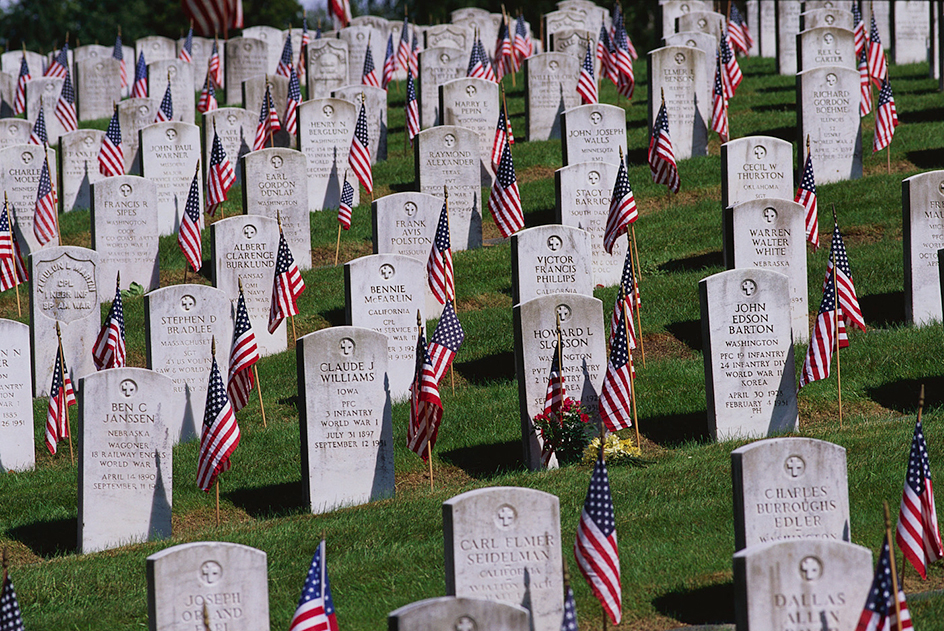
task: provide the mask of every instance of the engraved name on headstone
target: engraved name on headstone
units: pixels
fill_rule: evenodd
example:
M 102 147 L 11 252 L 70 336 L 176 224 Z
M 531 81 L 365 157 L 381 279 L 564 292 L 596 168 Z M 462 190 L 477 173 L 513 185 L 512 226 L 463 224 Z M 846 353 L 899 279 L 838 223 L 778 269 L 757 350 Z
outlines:
M 862 153 L 861 120 L 859 113 L 860 89 L 860 79 L 858 71 L 852 68 L 836 66 L 824 66 L 800 72 L 796 75 L 798 140 L 804 147 L 806 138 L 810 137 L 816 183 L 822 184 L 851 179 L 859 179 L 862 175 Z M 799 164 L 805 163 L 805 153 Z
M 157 196 L 155 184 L 146 178 L 135 176 L 117 176 L 103 179 L 92 186 L 91 223 L 91 245 L 100 255 L 101 278 L 108 280 L 115 278 L 120 272 L 121 288 L 126 289 L 135 282 L 148 291 L 159 287 L 159 233 L 155 202 Z
M 441 46 L 428 48 L 418 53 L 418 64 L 419 80 L 416 87 L 421 129 L 427 129 L 444 123 L 439 107 L 439 87 L 448 81 L 461 78 L 466 76 L 469 53 L 465 50 L 461 50 L 448 46 Z
M 709 67 L 706 54 L 701 50 L 687 46 L 667 46 L 649 52 L 648 58 L 651 86 L 648 103 L 650 132 L 661 105 L 661 95 L 664 95 L 674 153 L 676 160 L 707 155 L 707 131 L 711 113 L 711 90 L 714 74 L 714 63 Z
M 625 156 L 627 146 L 625 109 L 619 107 L 602 103 L 598 104 L 581 105 L 565 111 L 561 116 L 562 152 L 562 165 L 566 166 L 580 162 L 599 161 L 619 164 L 621 148 Z
M 905 315 L 909 322 L 920 325 L 942 320 L 942 305 L 937 252 L 944 247 L 944 169 L 915 175 L 902 181 L 902 214 L 904 273 Z
M 227 64 L 225 70 L 225 101 L 227 105 L 235 105 L 241 103 L 242 93 L 242 82 L 251 77 L 269 72 L 268 65 L 268 47 L 265 41 L 247 37 L 237 37 L 228 39 L 225 45 Z
M 544 53 L 531 56 L 524 61 L 525 91 L 525 115 L 528 141 L 561 138 L 560 118 L 564 111 L 581 105 L 580 95 L 575 91 L 581 62 L 568 55 L 561 53 Z
M 61 177 L 61 186 L 58 190 L 62 212 L 90 208 L 91 204 L 91 185 L 104 178 L 100 173 L 98 157 L 105 132 L 91 129 L 81 129 L 61 135 L 59 141 L 59 157 Z
M 303 102 L 298 109 L 299 150 L 307 157 L 307 174 L 309 210 L 313 212 L 338 207 L 345 172 L 348 168 L 349 153 L 358 114 L 357 108 L 349 101 L 332 98 L 319 98 Z M 354 204 L 359 203 L 359 186 L 354 186 Z M 349 172 L 349 181 L 354 185 L 356 178 Z
M 141 130 L 140 137 L 143 176 L 154 182 L 156 189 L 155 211 L 157 215 L 160 235 L 169 235 L 177 232 L 184 213 L 192 181 L 201 157 L 200 130 L 196 125 L 178 121 L 155 123 Z M 198 179 L 199 210 L 203 210 L 203 177 Z
M 516 304 L 540 296 L 558 293 L 571 293 L 593 296 L 590 233 L 580 229 L 561 225 L 544 225 L 523 230 L 511 236 L 512 303 Z

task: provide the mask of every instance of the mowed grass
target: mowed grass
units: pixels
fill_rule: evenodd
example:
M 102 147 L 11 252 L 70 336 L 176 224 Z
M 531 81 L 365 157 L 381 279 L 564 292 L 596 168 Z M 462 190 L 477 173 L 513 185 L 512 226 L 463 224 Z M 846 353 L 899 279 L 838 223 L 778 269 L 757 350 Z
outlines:
M 266 358 L 259 365 L 269 429 L 264 429 L 256 398 L 237 415 L 244 435 L 230 471 L 222 476 L 222 527 L 215 526 L 212 496 L 195 489 L 196 443 L 175 447 L 173 538 L 85 556 L 76 554 L 76 472 L 65 449 L 52 459 L 43 446 L 46 399 L 34 401 L 37 470 L 0 476 L 0 544 L 9 548 L 13 576 L 28 629 L 138 629 L 147 625 L 145 557 L 159 550 L 186 541 L 225 540 L 257 547 L 267 552 L 272 629 L 287 628 L 315 547 L 323 534 L 327 538 L 329 570 L 340 624 L 343 629 L 384 629 L 386 613 L 409 602 L 445 594 L 441 505 L 448 497 L 482 486 L 511 485 L 537 488 L 560 496 L 563 553 L 569 558 L 590 472 L 584 465 L 534 474 L 522 469 L 513 341 L 509 244 L 502 242 L 479 250 L 456 253 L 457 305 L 468 337 L 455 363 L 455 391 L 443 380 L 444 420 L 434 456 L 435 490 L 430 491 L 425 465 L 405 447 L 407 405 L 393 406 L 397 490 L 396 498 L 315 516 L 308 513 L 301 481 L 294 351 Z M 743 443 L 712 444 L 706 437 L 706 414 L 697 282 L 721 270 L 720 149 L 713 133 L 708 156 L 681 163 L 682 191 L 675 196 L 651 182 L 645 159 L 647 144 L 645 63 L 636 63 L 639 85 L 626 113 L 631 179 L 641 216 L 636 226 L 641 262 L 645 366 L 637 363 L 639 416 L 646 467 L 610 467 L 621 555 L 624 619 L 620 629 L 664 629 L 687 624 L 734 621 L 731 558 L 734 548 L 729 452 Z M 921 171 L 944 168 L 944 130 L 940 95 L 923 64 L 892 68 L 892 80 L 901 121 L 892 146 L 892 174 L 886 174 L 886 154 L 870 154 L 873 117 L 863 120 L 864 179 L 818 186 L 821 234 L 828 246 L 831 205 L 835 202 L 869 331 L 852 333 L 851 347 L 842 351 L 843 428 L 839 428 L 836 376 L 802 390 L 799 435 L 837 442 L 848 450 L 852 540 L 877 552 L 883 532 L 882 501 L 898 507 L 920 384 L 926 384 L 925 430 L 934 472 L 944 471 L 944 343 L 940 324 L 915 329 L 904 322 L 900 180 Z M 732 135 L 770 135 L 796 142 L 794 77 L 776 76 L 773 59 L 742 60 L 746 78 L 731 106 Z M 343 268 L 333 266 L 337 225 L 334 211 L 312 215 L 313 263 L 295 322 L 299 335 L 344 323 Z M 560 167 L 560 142 L 519 142 L 513 150 L 528 227 L 551 222 L 554 200 L 553 170 Z M 413 153 L 403 146 L 403 86 L 389 94 L 390 158 L 373 169 L 379 196 L 413 187 Z M 369 203 L 355 208 L 353 228 L 341 238 L 341 262 L 371 253 Z M 143 298 L 125 299 L 130 364 L 144 366 Z M 918 629 L 944 629 L 944 597 L 933 594 L 912 603 L 912 614 Z M 173 236 L 161 240 L 161 278 L 164 285 L 182 282 L 184 261 Z M 600 610 L 583 580 L 575 575 L 574 585 L 582 630 L 599 626 Z M 89 246 L 89 212 L 76 211 L 61 218 L 64 243 Z M 815 314 L 828 247 L 809 254 L 809 305 Z M 910 567 L 904 571 L 908 594 L 944 588 L 944 568 L 937 564 L 924 583 Z M 525 129 L 522 76 L 515 87 L 506 86 L 511 119 L 521 141 Z M 17 319 L 14 292 L 0 295 L 0 316 Z M 595 291 L 609 310 L 616 292 L 609 286 Z M 484 218 L 485 239 L 499 236 L 491 218 Z M 616 91 L 607 83 L 602 100 L 617 104 Z M 236 203 L 228 203 L 226 215 L 242 212 Z M 799 367 L 806 348 L 795 349 Z

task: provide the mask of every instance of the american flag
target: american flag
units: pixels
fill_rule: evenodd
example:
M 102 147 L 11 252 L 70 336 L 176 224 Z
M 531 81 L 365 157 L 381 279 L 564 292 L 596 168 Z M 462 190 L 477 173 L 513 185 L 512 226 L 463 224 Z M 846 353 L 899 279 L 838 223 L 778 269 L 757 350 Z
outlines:
M 632 63 L 634 55 L 631 54 L 629 40 L 624 27 L 622 14 L 620 14 L 618 22 L 615 28 L 614 47 L 615 45 L 615 62 L 617 73 L 619 78 L 617 83 L 618 93 L 627 98 L 631 98 L 634 92 L 635 81 Z
M 185 62 L 192 63 L 193 30 L 192 22 L 191 24 L 187 36 L 179 52 L 178 58 Z
M 648 151 L 648 160 L 653 181 L 657 184 L 664 184 L 675 193 L 679 192 L 680 184 L 680 179 L 671 139 L 666 108 L 663 100 L 655 121 Z
M 46 155 L 39 179 L 35 208 L 33 229 L 34 233 L 41 246 L 58 238 L 57 195 L 51 179 L 48 160 Z
M 597 42 L 596 55 L 596 59 L 600 66 L 601 79 L 610 78 L 617 86 L 619 77 L 615 70 L 615 64 L 614 59 L 610 52 L 611 46 L 610 39 L 605 24 L 601 24 L 601 27 Z
M 230 361 L 227 390 L 234 412 L 240 411 L 248 402 L 249 396 L 254 386 L 253 366 L 257 363 L 260 358 L 254 333 L 249 319 L 242 288 L 240 286 L 236 309 L 233 340 L 230 356 Z
M 40 108 L 35 122 L 32 128 L 28 143 L 42 146 L 48 144 L 48 137 L 43 106 L 40 102 Z
M 873 580 L 865 605 L 856 627 L 855 631 L 906 631 L 913 628 L 908 607 L 903 589 L 899 586 L 893 587 L 893 582 L 891 574 L 891 555 L 888 540 L 883 540 L 882 549 L 877 563 Z M 897 619 L 895 600 L 896 595 L 899 605 L 901 616 L 900 625 Z
M 924 580 L 926 577 L 927 566 L 944 557 L 944 548 L 937 519 L 928 453 L 920 416 L 916 423 L 910 453 L 896 533 L 896 540 L 903 554 L 911 563 Z
M 349 230 L 352 222 L 352 217 L 354 190 L 347 178 L 345 173 L 345 178 L 343 183 L 338 212 L 338 221 L 341 227 L 345 230 Z
M 419 74 L 418 67 L 418 52 L 417 33 L 415 28 L 414 28 L 412 37 L 411 50 L 409 62 L 409 70 L 412 71 L 414 77 L 418 78 Z
M 285 317 L 298 315 L 297 299 L 305 289 L 305 284 L 280 227 L 280 236 L 273 283 L 268 329 L 270 333 L 274 333 Z
M 328 0 L 328 12 L 332 19 L 334 30 L 339 30 L 345 27 L 350 23 L 351 17 L 351 12 L 349 0 Z
M 124 175 L 124 161 L 119 118 L 117 107 L 115 107 L 114 112 L 106 131 L 98 156 L 99 170 L 102 175 L 108 177 Z
M 148 98 L 148 73 L 143 51 L 139 55 L 139 57 L 136 65 L 134 82 L 131 95 L 132 98 Z
M 561 627 L 561 631 L 578 631 L 577 614 L 575 601 L 573 592 L 569 584 L 565 584 L 564 612 Z
M 214 216 L 217 209 L 227 200 L 228 192 L 235 182 L 236 178 L 233 166 L 224 149 L 214 126 L 214 137 L 209 164 L 206 201 L 206 210 L 207 214 Z
M 185 15 L 194 23 L 198 35 L 206 37 L 220 33 L 225 33 L 230 29 L 243 27 L 243 13 L 242 0 L 182 0 L 181 5 Z
M 896 107 L 889 80 L 886 75 L 882 84 L 877 103 L 875 128 L 873 142 L 873 152 L 876 152 L 890 145 L 892 138 L 899 123 Z
M 745 55 L 749 55 L 749 50 L 753 45 L 753 41 L 746 21 L 736 6 L 733 2 L 730 5 L 730 12 L 727 33 L 733 47 Z
M 92 349 L 93 360 L 97 370 L 125 367 L 126 363 L 125 328 L 122 299 L 120 289 L 119 281 L 116 281 L 115 297 L 108 314 Z
M 373 183 L 371 165 L 371 157 L 366 116 L 365 99 L 361 104 L 349 153 L 349 166 L 368 194 L 373 194 Z
M 218 102 L 215 95 L 215 89 L 209 72 L 208 70 L 206 77 L 205 82 L 196 107 L 197 111 L 204 113 L 218 109 Z
M 167 86 L 161 102 L 156 114 L 155 123 L 172 121 L 174 117 L 172 94 L 171 83 L 169 77 L 168 79 Z
M 430 358 L 434 377 L 438 384 L 449 369 L 464 340 L 465 334 L 451 301 L 446 303 L 428 347 L 428 354 Z
M 524 227 L 524 220 L 519 191 L 512 157 L 509 145 L 506 140 L 503 150 L 500 163 L 488 202 L 488 208 L 503 237 L 508 237 Z
M 863 51 L 866 50 L 867 40 L 864 22 L 861 11 L 860 2 L 854 1 L 852 5 L 854 41 L 855 51 L 856 57 L 859 58 Z
M 406 120 L 406 129 L 412 147 L 414 138 L 420 131 L 418 108 L 414 80 L 412 70 L 408 70 L 407 78 L 405 114 Z
M 19 73 L 17 80 L 16 90 L 14 104 L 14 115 L 25 113 L 26 105 L 25 90 L 27 82 L 32 78 L 30 72 L 29 67 L 24 53 L 21 61 Z
M 68 75 L 68 43 L 67 41 L 44 72 L 44 76 L 64 78 Z
M 506 104 L 504 98 L 502 100 L 502 110 L 504 114 L 506 129 L 507 136 L 509 145 L 514 147 L 515 143 L 515 139 L 510 118 L 508 114 Z
M 860 117 L 864 117 L 872 111 L 872 98 L 871 81 L 869 75 L 868 68 L 867 55 L 864 49 L 858 56 L 858 69 L 860 76 Z
M 6 291 L 28 280 L 28 275 L 19 248 L 13 226 L 8 213 L 8 203 L 5 199 L 0 217 L 0 291 Z
M 299 78 L 294 68 L 295 67 L 291 67 L 287 96 L 284 128 L 288 134 L 294 137 L 297 131 L 297 109 L 302 101 Z
M 807 241 L 812 245 L 814 252 L 819 246 L 818 221 L 818 212 L 815 181 L 811 157 L 808 143 L 807 148 L 807 157 L 801 182 L 797 190 L 794 201 L 803 205 L 806 210 L 805 224 L 806 236 Z
M 632 387 L 631 380 L 635 378 L 635 371 L 628 342 L 627 330 L 630 326 L 630 312 L 624 310 L 626 289 L 621 283 L 618 292 L 616 308 L 618 308 L 617 325 L 611 329 L 612 341 L 609 360 L 599 400 L 599 413 L 608 431 L 614 432 L 632 426 L 631 406 L 632 402 Z
M 388 38 L 382 75 L 381 87 L 386 90 L 388 86 L 393 80 L 396 69 L 396 59 L 393 47 L 392 32 L 388 37 Z
M 306 52 L 311 39 L 308 29 L 307 22 L 307 16 L 303 15 L 302 26 L 302 33 L 299 50 L 299 56 L 296 68 L 300 81 L 305 81 L 307 66 L 306 59 Z
M 48 402 L 45 440 L 47 448 L 52 455 L 56 455 L 58 442 L 70 436 L 68 414 L 68 408 L 77 404 L 72 384 L 65 363 L 60 344 L 57 354 L 54 367 Z
M 363 65 L 362 80 L 362 85 L 365 85 L 375 87 L 380 87 L 380 82 L 377 75 L 371 48 L 369 42 L 367 48 L 366 46 Z
M 503 106 L 499 103 L 499 114 L 492 146 L 490 159 L 493 166 L 496 170 L 500 167 L 502 153 L 508 138 L 508 128 L 505 110 Z M 512 143 L 508 142 L 509 146 Z
M 559 347 L 560 341 L 559 339 L 552 350 L 552 360 L 548 375 L 548 382 L 545 397 L 543 414 L 547 416 L 554 414 L 558 414 L 566 397 L 566 390 L 560 360 Z
M 326 568 L 325 541 L 322 539 L 315 553 L 310 566 L 297 608 L 291 621 L 289 631 L 338 631 L 338 625 L 331 595 L 330 585 Z
M 498 82 L 497 81 L 492 65 L 486 53 L 481 40 L 477 37 L 473 43 L 473 47 L 467 72 L 467 77 L 479 78 L 494 82 Z
M 728 99 L 732 98 L 743 79 L 743 75 L 736 58 L 726 37 L 722 37 L 720 43 L 720 60 L 724 70 L 723 76 L 724 80 L 722 83 Z
M 178 230 L 178 244 L 187 261 L 195 272 L 200 270 L 202 266 L 202 241 L 200 221 L 199 194 L 199 168 L 193 176 L 185 208 Z
M 410 39 L 410 29 L 408 19 L 405 15 L 402 26 L 396 54 L 396 61 L 400 68 L 405 70 L 409 69 L 411 52 Z
M 427 350 L 423 329 L 421 325 L 416 350 L 416 362 L 414 379 L 411 388 L 411 399 L 409 423 L 407 430 L 407 447 L 425 461 L 429 459 L 436 440 L 443 413 L 443 408 L 439 393 L 438 383 L 432 361 Z
M 0 628 L 4 631 L 25 631 L 20 609 L 13 584 L 4 571 L 2 583 L 2 587 L 0 587 Z
M 720 54 L 716 61 L 716 71 L 714 79 L 713 100 L 713 105 L 711 119 L 711 129 L 719 134 L 720 139 L 722 143 L 727 142 L 729 137 L 728 116 L 728 108 L 727 97 L 724 92 L 720 58 Z
M 290 77 L 290 71 L 293 67 L 294 52 L 293 51 L 290 30 L 285 37 L 285 41 L 279 62 L 276 71 L 276 75 L 287 77 Z
M 55 115 L 62 127 L 64 132 L 66 133 L 77 130 L 77 123 L 75 101 L 75 92 L 70 75 L 67 70 L 65 78 L 55 109 Z
M 874 12 L 871 16 L 871 26 L 869 39 L 867 45 L 868 51 L 867 55 L 868 61 L 869 73 L 873 83 L 877 86 L 881 87 L 883 81 L 887 75 L 887 65 L 885 56 L 875 19 Z
M 126 88 L 128 84 L 127 68 L 123 53 L 123 47 L 119 28 L 119 32 L 116 37 L 112 57 L 118 60 L 120 65 L 121 85 L 122 89 Z
M 222 379 L 215 355 L 214 355 L 210 372 L 204 418 L 200 443 L 197 470 L 197 487 L 208 492 L 220 474 L 231 468 L 230 457 L 240 443 L 240 431 Z
M 597 84 L 594 75 L 594 61 L 589 40 L 588 40 L 586 52 L 578 80 L 576 90 L 581 97 L 583 104 L 594 104 L 598 103 L 598 95 Z
M 504 75 L 514 73 L 517 69 L 517 65 L 509 31 L 506 21 L 502 19 L 496 44 L 495 63 L 494 65 L 497 71 L 497 78 L 500 80 Z
M 628 176 L 623 157 L 620 151 L 621 159 L 615 184 L 613 189 L 604 236 L 604 247 L 607 254 L 612 254 L 612 249 L 618 237 L 627 232 L 630 225 L 638 219 L 638 213 L 633 191 L 628 181 Z
M 827 378 L 829 374 L 832 355 L 837 348 L 836 293 L 832 277 L 828 277 L 824 289 L 822 299 L 814 328 L 813 338 L 810 342 L 799 381 L 799 388 L 815 381 Z M 843 320 L 838 319 L 839 326 L 844 328 Z
M 213 47 L 210 55 L 208 59 L 208 71 L 212 81 L 213 81 L 216 86 L 222 86 L 222 79 L 223 79 L 217 40 L 214 40 Z
M 514 44 L 515 51 L 518 59 L 519 64 L 532 55 L 533 48 L 530 36 L 529 36 L 523 15 L 518 15 L 516 22 Z
M 275 133 L 281 130 L 281 125 L 276 112 L 270 90 L 270 86 L 267 83 L 266 90 L 261 108 L 252 150 L 255 151 L 265 148 L 267 140 Z
M 857 297 L 847 253 L 838 225 L 834 223 L 834 229 L 824 282 L 824 287 L 827 280 L 833 277 L 834 260 L 837 264 L 835 276 L 838 290 L 840 317 L 847 326 L 853 326 L 863 331 L 867 330 Z M 841 348 L 847 345 L 842 343 Z
M 448 201 L 445 201 L 442 207 L 435 235 L 427 263 L 428 283 L 433 295 L 440 304 L 445 304 L 455 298 L 455 285 L 450 236 L 448 213 Z
M 641 304 L 638 285 L 636 281 L 633 267 L 631 250 L 627 248 L 618 291 L 611 317 L 609 344 L 613 345 L 617 329 L 626 327 L 628 335 L 628 349 L 634 349 L 638 346 L 633 319 L 633 313 Z M 628 314 L 624 323 L 623 310 Z
M 594 468 L 591 478 L 575 541 L 574 552 L 578 567 L 613 624 L 619 624 L 621 617 L 621 593 L 619 559 L 614 510 L 606 466 L 601 451 Z

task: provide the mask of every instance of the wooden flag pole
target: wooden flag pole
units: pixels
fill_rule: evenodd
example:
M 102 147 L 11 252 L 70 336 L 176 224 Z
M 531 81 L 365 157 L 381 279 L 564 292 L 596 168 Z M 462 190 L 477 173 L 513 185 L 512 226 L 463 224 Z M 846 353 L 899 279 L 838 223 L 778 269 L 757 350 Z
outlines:
M 293 346 L 297 341 L 297 333 L 296 331 L 294 315 L 290 313 L 290 319 L 292 327 L 293 335 Z M 281 211 L 277 210 L 277 221 L 279 229 L 280 235 L 280 239 L 283 237 L 280 212 Z
M 426 445 L 428 465 L 430 484 L 430 491 L 434 490 L 433 468 L 432 457 L 432 445 L 430 439 L 431 424 L 427 423 L 426 430 Z M 421 315 L 418 308 L 416 315 L 416 318 L 418 330 L 418 337 L 423 336 L 424 331 L 424 327 Z M 419 381 L 415 385 L 416 388 L 420 388 Z
M 66 371 L 64 363 L 61 339 L 61 331 L 58 319 L 56 322 L 56 329 L 58 341 L 59 361 L 59 366 L 62 376 L 62 383 L 61 388 L 65 389 Z M 63 396 L 63 404 L 66 423 L 66 429 L 68 433 L 70 450 L 70 459 L 73 466 L 75 463 L 72 436 L 69 415 L 67 397 Z
M 892 628 L 900 631 L 902 629 L 901 620 L 901 607 L 898 596 L 899 586 L 896 568 L 895 551 L 895 545 L 892 535 L 890 513 L 887 501 L 883 501 L 883 506 L 884 512 L 886 540 L 889 548 L 889 554 L 891 577 L 893 585 L 893 592 L 892 596 L 894 600 L 896 616 L 896 623 Z
M 220 517 L 219 494 L 219 475 L 217 475 L 215 482 L 215 493 L 216 515 L 216 526 L 220 527 Z M 216 343 L 214 334 L 211 338 L 211 353 L 214 363 L 215 361 Z
M 559 312 L 556 315 L 556 330 L 557 344 L 558 366 L 558 385 L 562 395 L 562 399 L 561 404 L 563 405 L 564 394 L 563 375 L 562 344 L 562 333 L 560 325 L 561 321 Z
M 16 223 L 15 217 L 13 209 L 8 202 L 8 195 L 6 191 L 4 193 L 4 207 L 8 210 L 9 218 L 8 216 L 10 233 L 9 234 L 11 244 L 13 243 L 14 235 L 14 230 Z M 19 290 L 19 282 L 14 285 L 18 313 L 18 317 L 22 317 Z M 18 260 L 14 260 L 14 270 L 15 272 Z M 17 257 L 18 253 L 14 251 L 12 256 Z
M 891 173 L 890 166 L 890 147 L 891 141 L 889 141 L 889 143 L 886 147 L 887 169 L 887 173 L 889 174 Z
M 204 599 L 202 614 L 202 618 L 204 629 L 206 631 L 212 631 L 211 627 L 210 618 L 208 607 Z
M 641 451 L 640 435 L 638 423 L 636 399 L 635 388 L 634 384 L 635 380 L 633 360 L 631 350 L 628 343 L 629 339 L 629 335 L 628 331 L 629 325 L 629 315 L 627 314 L 624 305 L 623 314 L 623 324 L 625 328 L 624 332 L 626 336 L 627 346 L 627 351 L 630 367 L 630 389 L 633 418 L 633 424 L 635 429 L 636 445 Z
M 833 265 L 834 317 L 834 326 L 836 345 L 837 385 L 839 416 L 840 430 L 843 426 L 841 388 L 841 370 L 840 363 L 839 330 L 838 322 L 839 314 L 839 294 L 836 282 L 837 264 L 833 257 L 832 246 L 829 257 L 832 261 Z M 835 205 L 833 202 L 832 207 L 834 221 L 834 225 L 838 225 L 836 216 Z
M 54 217 L 56 228 L 56 232 L 59 243 L 61 246 L 61 233 L 59 225 L 58 213 L 58 209 L 54 209 Z M 47 170 L 49 170 L 48 153 L 48 144 L 44 143 L 44 157 L 46 165 Z M 52 187 L 52 182 L 51 171 L 50 174 L 50 184 Z
M 639 279 L 641 271 L 641 267 L 639 263 L 638 250 L 636 247 L 636 240 L 634 227 L 631 223 L 630 230 L 631 228 L 632 241 L 631 245 L 635 259 L 634 282 L 634 306 L 636 313 L 638 329 L 638 334 L 637 338 L 639 343 L 644 368 L 645 366 L 645 357 L 643 337 L 641 322 L 640 308 L 641 303 L 638 297 L 639 293 Z
M 256 384 L 264 426 L 267 430 L 267 425 L 262 394 L 261 391 L 261 382 L 258 371 L 257 366 L 253 363 L 253 373 L 255 377 Z M 238 279 L 238 284 L 240 295 L 243 295 L 243 286 L 241 278 L 240 276 Z

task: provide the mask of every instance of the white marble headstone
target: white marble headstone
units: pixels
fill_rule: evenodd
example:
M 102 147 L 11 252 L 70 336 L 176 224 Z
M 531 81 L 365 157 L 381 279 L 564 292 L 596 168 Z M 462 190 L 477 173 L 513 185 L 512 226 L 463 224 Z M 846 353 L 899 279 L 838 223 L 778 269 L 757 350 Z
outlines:
M 937 252 L 944 247 L 944 169 L 915 175 L 902 181 L 902 214 L 904 274 L 905 314 L 909 322 L 920 325 L 942 320 L 942 305 Z
M 520 606 L 507 603 L 496 602 L 474 598 L 462 598 L 446 596 L 417 601 L 399 608 L 388 615 L 388 631 L 428 631 L 432 629 L 449 628 L 467 629 L 478 628 L 496 631 L 531 631 L 529 610 Z
M 0 391 L 0 473 L 12 471 L 24 471 L 33 469 L 35 462 L 31 375 L 30 329 L 28 325 L 12 320 L 0 319 L 0 339 L 4 340 L 0 353 L 0 381 L 3 385 Z
M 269 72 L 268 63 L 268 45 L 264 41 L 248 37 L 234 37 L 225 42 L 225 51 L 227 63 L 225 70 L 225 104 L 234 105 L 241 103 L 242 93 L 242 82 L 251 77 Z
M 124 163 L 124 170 L 126 174 L 141 175 L 142 171 L 141 156 L 139 145 L 140 139 L 140 130 L 154 123 L 161 96 L 160 94 L 155 98 L 131 98 L 121 101 L 118 105 Z
M 92 246 L 100 255 L 101 278 L 109 280 L 121 274 L 121 288 L 128 289 L 132 283 L 137 283 L 149 291 L 159 287 L 159 240 L 158 219 L 155 200 L 157 196 L 155 184 L 148 179 L 136 176 L 118 176 L 103 179 L 92 186 L 91 223 Z
M 469 54 L 468 50 L 460 50 L 449 46 L 429 47 L 418 54 L 418 67 L 419 79 L 416 86 L 421 129 L 426 129 L 443 124 L 442 116 L 439 110 L 439 86 L 450 80 L 466 77 Z
M 859 113 L 860 91 L 860 78 L 857 69 L 837 66 L 825 66 L 800 72 L 796 75 L 797 89 L 797 121 L 798 141 L 804 146 L 808 135 L 810 139 L 816 185 L 851 179 L 859 179 L 862 175 L 862 152 L 861 119 Z M 797 163 L 805 164 L 805 150 Z
M 349 101 L 332 98 L 318 98 L 303 102 L 298 108 L 299 149 L 307 158 L 307 175 L 309 210 L 313 212 L 338 207 L 345 173 L 348 168 L 349 154 L 358 114 L 357 108 Z M 359 186 L 355 186 L 354 205 L 359 202 Z M 357 178 L 349 172 L 349 180 L 353 183 Z
M 625 156 L 627 147 L 626 124 L 626 113 L 622 107 L 600 103 L 596 104 L 581 105 L 565 111 L 561 116 L 561 131 L 562 165 L 566 166 L 580 162 L 598 161 L 619 164 L 621 148 Z
M 226 156 L 232 165 L 238 181 L 242 177 L 238 166 L 240 158 L 250 152 L 254 141 L 259 116 L 259 112 L 236 107 L 226 107 L 202 114 L 203 148 L 204 146 L 203 159 L 204 173 L 210 162 L 213 143 L 214 129 L 219 136 Z
M 711 117 L 712 89 L 714 74 L 714 64 L 709 64 L 708 57 L 702 50 L 686 46 L 667 46 L 649 52 L 648 58 L 651 87 L 649 93 L 649 124 L 650 132 L 661 105 L 661 96 L 664 92 L 666 110 L 674 154 L 677 161 L 688 158 L 707 155 L 707 132 Z
M 176 121 L 150 124 L 139 132 L 142 160 L 142 175 L 153 182 L 156 188 L 156 210 L 160 235 L 176 234 L 184 214 L 193 178 L 201 159 L 200 131 L 197 125 Z M 202 213 L 204 207 L 203 198 L 204 179 L 199 176 L 198 183 L 199 208 Z
M 93 58 L 77 62 L 75 79 L 77 115 L 79 121 L 88 121 L 111 116 L 115 105 L 121 98 L 120 61 L 109 56 L 104 58 Z
M 525 94 L 525 115 L 528 141 L 547 140 L 561 137 L 561 116 L 563 112 L 581 104 L 581 99 L 576 90 L 577 81 L 581 62 L 568 55 L 553 52 L 534 55 L 524 60 Z
M 307 95 L 309 100 L 326 98 L 330 97 L 332 91 L 348 84 L 348 70 L 349 64 L 356 65 L 350 54 L 347 43 L 343 40 L 323 38 L 311 41 L 308 46 L 307 85 Z
M 62 212 L 90 208 L 91 204 L 91 185 L 105 177 L 100 172 L 98 157 L 105 132 L 91 129 L 81 129 L 61 135 L 59 139 L 59 157 L 61 177 L 58 193 Z
M 511 236 L 512 303 L 516 304 L 537 297 L 557 293 L 571 293 L 592 296 L 594 291 L 591 264 L 591 234 L 581 229 L 562 225 L 545 225 L 522 230 Z
M 37 250 L 41 247 L 34 233 L 34 216 L 38 185 L 44 162 L 48 155 L 50 177 L 54 187 L 59 190 L 56 149 L 51 149 L 44 155 L 43 147 L 32 144 L 8 146 L 0 150 L 0 184 L 7 195 L 15 216 L 18 233 L 19 246 L 24 257 Z M 44 247 L 57 244 L 56 237 Z

